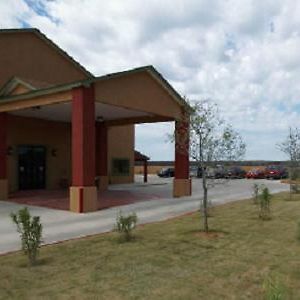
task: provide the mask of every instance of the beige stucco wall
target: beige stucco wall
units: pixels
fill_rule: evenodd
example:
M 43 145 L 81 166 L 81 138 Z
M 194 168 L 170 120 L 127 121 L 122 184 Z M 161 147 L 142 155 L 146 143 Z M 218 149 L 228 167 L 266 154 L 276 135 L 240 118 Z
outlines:
M 25 93 L 30 91 L 30 89 L 22 85 L 23 84 L 18 84 L 10 93 L 10 95 L 16 95 Z
M 118 183 L 129 183 L 134 181 L 134 140 L 135 136 L 134 125 L 127 126 L 119 126 L 109 127 L 108 132 L 108 161 L 109 179 L 109 183 L 113 184 Z M 115 158 L 122 158 L 130 160 L 130 172 L 129 176 L 113 176 L 111 171 L 112 161 Z
M 140 72 L 138 73 L 127 74 L 127 76 L 123 76 L 112 78 L 108 80 L 99 81 L 95 83 L 95 93 L 96 101 L 104 103 L 123 107 L 124 108 L 132 109 L 157 115 L 163 117 L 169 117 L 175 119 L 182 119 L 182 108 L 162 86 L 147 72 Z
M 149 175 L 150 174 L 157 174 L 162 168 L 169 167 L 175 167 L 173 166 L 169 166 L 171 165 L 166 166 L 160 165 L 162 166 L 154 166 L 148 165 L 147 170 Z M 139 174 L 140 175 L 144 173 L 144 166 L 140 165 L 136 165 L 134 168 L 134 172 L 135 174 Z
M 46 189 L 56 189 L 60 188 L 60 183 L 61 179 L 67 179 L 71 184 L 71 123 L 56 122 L 37 119 L 19 117 L 10 115 L 8 125 L 8 146 L 13 147 L 12 155 L 8 155 L 8 170 L 9 188 L 10 192 L 18 190 L 18 160 L 17 149 L 18 145 L 40 145 L 45 146 L 47 150 L 46 169 Z M 121 127 L 110 127 L 108 135 L 108 170 L 111 183 L 124 183 L 133 182 L 134 150 L 134 126 L 123 126 Z M 111 162 L 113 158 L 129 158 L 130 162 L 130 176 L 112 176 L 111 171 Z M 51 153 L 54 148 L 56 151 L 56 157 Z
M 14 76 L 20 77 L 24 79 L 33 79 L 40 82 L 44 82 L 54 84 L 60 84 L 70 82 L 87 78 L 87 75 L 51 46 L 32 32 L 15 32 L 11 33 L 0 33 L 0 64 L 1 68 L 0 75 L 0 86 L 1 86 Z
M 45 146 L 47 150 L 46 167 L 46 189 L 55 189 L 59 188 L 60 179 L 66 178 L 70 183 L 71 167 L 71 162 L 70 147 L 71 143 L 70 134 L 71 131 L 70 124 L 66 123 L 27 118 L 19 117 L 10 115 L 9 119 L 8 136 L 8 145 L 13 147 L 12 155 L 8 156 L 8 168 L 9 190 L 15 192 L 18 188 L 18 160 L 17 147 L 20 145 L 41 145 Z M 51 153 L 54 148 L 57 152 L 55 157 Z

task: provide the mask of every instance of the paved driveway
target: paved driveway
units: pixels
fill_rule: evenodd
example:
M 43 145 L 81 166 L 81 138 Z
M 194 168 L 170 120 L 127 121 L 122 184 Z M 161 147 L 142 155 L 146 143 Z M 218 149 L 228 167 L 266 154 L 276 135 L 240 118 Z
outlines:
M 121 208 L 124 213 L 133 211 L 137 213 L 140 224 L 164 220 L 186 213 L 198 210 L 202 191 L 200 179 L 193 179 L 193 196 L 184 198 L 170 198 L 172 189 L 172 181 L 169 179 L 159 179 L 156 177 L 150 177 L 149 184 L 145 185 L 137 178 L 137 184 L 133 185 L 123 185 L 113 186 L 112 189 L 142 189 L 144 193 L 166 195 L 166 198 L 159 199 L 122 206 Z M 110 231 L 113 227 L 116 216 L 120 208 L 116 207 L 87 214 L 76 214 L 71 212 L 31 206 L 29 208 L 32 215 L 40 215 L 44 228 L 44 239 L 45 243 L 52 243 L 69 239 Z M 12 211 L 16 211 L 24 206 L 8 202 L 0 201 L 0 253 L 3 253 L 20 249 L 20 244 L 19 237 L 14 226 L 11 221 L 9 216 Z M 209 192 L 210 198 L 215 205 L 251 197 L 253 180 L 232 180 L 232 181 L 214 186 Z M 273 193 L 288 190 L 288 186 L 277 181 L 258 180 L 254 182 L 266 184 Z

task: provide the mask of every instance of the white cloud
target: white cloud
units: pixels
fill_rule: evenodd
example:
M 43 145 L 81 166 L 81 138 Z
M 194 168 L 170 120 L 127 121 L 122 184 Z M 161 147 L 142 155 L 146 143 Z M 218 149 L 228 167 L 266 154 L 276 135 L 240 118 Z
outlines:
M 26 1 L 39 4 L 29 7 L 24 0 L 0 1 L 0 27 L 19 27 L 26 23 L 41 30 L 95 74 L 98 75 L 143 65 L 153 64 L 178 90 L 181 94 L 193 99 L 210 98 L 216 101 L 225 115 L 244 135 L 246 140 L 250 143 L 247 157 L 261 159 L 278 159 L 283 157 L 275 148 L 275 144 L 280 141 L 291 124 L 298 125 L 300 114 L 299 96 L 300 92 L 300 57 L 298 53 L 300 46 L 300 2 L 293 0 L 185 0 L 148 1 L 130 0 L 112 0 L 108 1 L 86 0 Z M 137 146 L 154 159 L 173 159 L 172 146 L 165 145 L 165 132 L 172 130 L 170 126 L 161 127 L 157 125 L 160 130 L 153 130 L 153 125 L 137 127 Z M 149 146 L 147 139 L 152 142 Z
M 0 28 L 1 28 L 19 27 L 21 23 L 27 19 L 32 17 L 32 12 L 25 3 L 25 2 L 17 0 L 11 0 L 9 1 L 0 1 Z

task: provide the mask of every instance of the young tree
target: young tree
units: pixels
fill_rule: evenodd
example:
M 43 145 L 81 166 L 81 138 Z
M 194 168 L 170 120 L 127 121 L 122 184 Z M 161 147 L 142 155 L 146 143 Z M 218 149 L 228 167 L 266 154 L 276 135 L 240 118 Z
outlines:
M 20 234 L 20 236 L 22 243 L 22 249 L 28 257 L 29 263 L 32 267 L 36 262 L 38 251 L 42 242 L 42 225 L 40 222 L 40 216 L 31 216 L 29 211 L 27 207 L 21 209 L 16 213 L 11 213 L 11 217 L 13 222 L 17 225 L 17 230 Z
M 245 155 L 246 146 L 242 138 L 237 131 L 234 130 L 231 125 L 226 123 L 220 116 L 217 105 L 208 100 L 204 100 L 191 104 L 192 110 L 190 117 L 190 157 L 197 162 L 198 166 L 202 171 L 203 200 L 202 205 L 203 218 L 204 222 L 204 232 L 209 232 L 208 219 L 208 194 L 207 171 L 208 166 L 217 161 L 232 161 L 241 159 Z
M 263 220 L 268 220 L 271 218 L 271 214 L 270 207 L 271 201 L 270 201 L 272 196 L 270 193 L 268 188 L 267 187 L 263 187 L 259 196 L 260 208 L 259 217 Z
M 290 201 L 291 199 L 292 192 L 293 186 L 293 180 L 297 179 L 297 168 L 299 167 L 300 155 L 300 129 L 296 127 L 294 128 L 290 127 L 289 129 L 289 133 L 284 141 L 277 145 L 279 149 L 289 157 L 290 163 L 290 170 L 289 174 L 290 182 Z
M 258 199 L 259 195 L 260 187 L 257 183 L 254 183 L 252 187 L 253 191 L 253 200 L 254 204 L 258 204 Z
M 120 211 L 118 215 L 116 220 L 115 231 L 119 232 L 125 241 L 127 242 L 131 240 L 132 240 L 132 232 L 135 228 L 138 220 L 136 213 L 132 213 L 127 215 L 122 215 L 124 214 Z

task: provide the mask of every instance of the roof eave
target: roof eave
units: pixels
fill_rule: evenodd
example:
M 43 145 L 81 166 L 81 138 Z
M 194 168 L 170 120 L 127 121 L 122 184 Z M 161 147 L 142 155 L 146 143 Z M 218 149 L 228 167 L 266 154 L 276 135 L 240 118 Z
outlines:
M 24 100 L 35 97 L 42 96 L 53 93 L 66 91 L 77 87 L 84 86 L 89 86 L 94 83 L 106 80 L 123 76 L 129 74 L 137 73 L 145 71 L 153 77 L 161 85 L 180 106 L 184 108 L 185 112 L 189 113 L 193 110 L 189 105 L 176 91 L 160 73 L 152 66 L 144 66 L 138 68 L 124 71 L 110 74 L 98 77 L 89 78 L 84 80 L 74 82 L 67 84 L 58 85 L 53 87 L 35 90 L 30 92 L 18 95 L 7 97 L 0 97 L 0 103 L 2 104 L 13 101 Z
M 5 104 L 10 102 L 24 100 L 37 97 L 55 93 L 63 92 L 82 86 L 88 86 L 92 83 L 91 79 L 86 79 L 88 80 L 73 82 L 73 83 L 56 86 L 48 88 L 31 91 L 27 93 L 12 96 L 8 97 L 0 97 L 0 104 Z
M 165 88 L 167 89 L 170 94 L 177 102 L 180 106 L 184 107 L 185 111 L 189 113 L 193 112 L 191 107 L 186 101 L 173 87 L 155 68 L 151 65 L 149 66 L 147 66 L 147 71 L 151 73 L 158 81 L 158 82 L 162 83 Z

